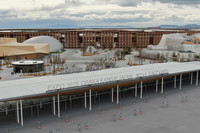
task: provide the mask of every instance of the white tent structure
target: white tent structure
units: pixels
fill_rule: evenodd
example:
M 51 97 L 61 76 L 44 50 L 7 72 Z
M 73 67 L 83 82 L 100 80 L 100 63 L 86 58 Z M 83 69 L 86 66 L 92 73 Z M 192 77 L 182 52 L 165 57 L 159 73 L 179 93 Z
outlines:
M 88 46 L 85 52 L 88 53 L 93 53 L 97 51 L 95 48 L 96 47 L 90 46 Z
M 196 34 L 192 37 L 194 37 L 196 41 L 200 41 L 200 34 Z
M 194 60 L 196 56 L 196 55 L 200 55 L 200 45 L 198 44 L 184 44 L 184 41 L 188 40 L 188 37 L 190 38 L 194 38 L 190 36 L 185 36 L 187 35 L 185 34 L 176 33 L 174 34 L 164 34 L 161 39 L 161 40 L 158 45 L 155 46 L 151 45 L 148 46 L 147 49 L 143 49 L 141 52 L 141 56 L 145 58 L 160 59 L 166 59 L 175 57 L 180 58 L 177 60 L 186 60 L 184 61 L 190 60 Z M 198 35 L 194 36 L 197 38 Z
M 157 46 L 155 46 L 157 50 L 158 49 L 168 49 L 168 46 L 172 45 L 181 44 L 184 40 L 183 36 L 180 35 L 182 34 L 176 33 L 174 34 L 164 34 L 161 39 L 161 40 Z
M 49 44 L 50 48 L 50 52 L 57 52 L 61 50 L 63 50 L 63 44 L 62 44 L 56 39 L 52 37 L 48 36 L 36 36 L 38 37 L 34 37 L 27 40 L 22 43 L 26 44 L 29 43 L 37 45 L 39 43 L 45 43 Z
M 157 45 L 159 46 L 166 45 L 170 45 L 179 44 L 183 42 L 184 40 L 183 36 L 180 35 L 182 34 L 176 33 L 174 34 L 170 34 L 164 35 L 166 34 L 163 35 L 161 40 L 159 44 Z

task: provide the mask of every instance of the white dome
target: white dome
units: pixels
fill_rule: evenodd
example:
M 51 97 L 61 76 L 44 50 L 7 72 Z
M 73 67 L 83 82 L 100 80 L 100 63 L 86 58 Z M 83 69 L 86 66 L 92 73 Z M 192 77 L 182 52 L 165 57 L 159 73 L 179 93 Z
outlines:
M 59 51 L 63 49 L 63 45 L 56 39 L 52 37 L 48 36 L 36 36 L 38 37 L 34 37 L 27 40 L 22 43 L 26 43 L 29 44 L 27 43 L 31 44 L 29 43 L 33 44 L 36 43 L 34 44 L 41 43 L 45 43 L 49 44 L 50 48 L 50 52 L 55 52 Z

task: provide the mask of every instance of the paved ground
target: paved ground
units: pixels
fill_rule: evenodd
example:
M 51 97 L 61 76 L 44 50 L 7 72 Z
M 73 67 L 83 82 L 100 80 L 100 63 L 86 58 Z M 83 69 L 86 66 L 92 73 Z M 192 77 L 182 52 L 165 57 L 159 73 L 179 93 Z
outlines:
M 200 127 L 199 125 L 200 121 L 200 88 L 195 86 L 191 86 L 187 85 L 189 86 L 183 88 L 183 90 L 175 89 L 168 90 L 168 99 L 169 107 L 161 108 L 162 102 L 166 102 L 166 98 L 162 95 L 158 93 L 148 94 L 149 100 L 150 100 L 148 104 L 144 100 L 147 93 L 141 101 L 139 98 L 127 98 L 122 101 L 122 110 L 114 103 L 106 103 L 102 105 L 102 110 L 103 114 L 99 116 L 99 110 L 93 108 L 93 111 L 87 111 L 89 110 L 81 111 L 81 110 L 72 112 L 70 113 L 74 114 L 69 117 L 70 123 L 64 123 L 65 118 L 56 119 L 42 124 L 42 129 L 37 129 L 37 125 L 26 125 L 26 120 L 24 128 L 19 128 L 13 131 L 10 131 L 10 133 L 49 133 L 50 129 L 54 133 L 64 133 L 68 132 L 73 133 L 81 132 L 86 133 L 132 133 L 130 132 L 140 133 L 199 133 Z M 119 119 L 119 112 L 122 112 L 123 120 L 116 120 L 116 122 L 113 122 L 113 114 L 116 114 Z M 181 100 L 183 96 L 187 96 L 188 102 L 182 103 Z M 88 130 L 84 129 L 84 124 L 86 120 L 89 126 Z M 81 131 L 78 131 L 78 124 L 81 122 L 83 127 Z M 140 107 L 142 107 L 143 114 L 142 115 L 138 113 Z M 137 111 L 137 116 L 133 116 L 135 108 Z M 184 90 L 187 90 L 185 95 Z M 75 112 L 78 114 L 74 116 Z
M 85 70 L 89 64 L 93 63 L 96 60 L 101 58 L 104 59 L 109 59 L 114 57 L 115 51 L 113 50 L 107 52 L 103 52 L 99 54 L 91 56 L 82 56 L 82 52 L 80 50 L 76 49 L 66 49 L 66 51 L 60 54 L 61 58 L 63 58 L 67 59 L 67 62 L 62 66 L 55 65 L 55 68 L 65 67 L 65 70 L 58 72 L 57 73 L 57 74 L 64 73 L 69 73 L 74 72 L 85 71 Z M 152 60 L 144 59 L 146 60 L 141 60 L 138 58 L 136 58 L 134 57 L 138 55 L 138 52 L 132 52 L 132 54 L 128 55 L 125 56 L 125 60 L 121 60 L 116 62 L 114 67 L 118 68 L 121 67 L 128 67 L 128 61 L 131 60 L 135 63 L 138 64 L 149 64 L 153 62 Z M 13 72 L 13 68 L 6 68 L 6 66 L 3 66 L 2 69 L 4 69 L 0 71 L 0 77 L 2 78 L 0 81 L 0 82 L 5 80 L 16 79 L 26 78 L 30 78 L 32 76 L 26 77 L 21 77 L 19 76 L 23 74 L 18 73 L 13 75 L 11 75 L 11 72 Z M 53 72 L 53 66 L 46 66 L 45 68 L 45 72 Z M 45 60 L 44 60 L 45 62 L 47 61 Z M 46 62 L 45 64 L 47 64 Z

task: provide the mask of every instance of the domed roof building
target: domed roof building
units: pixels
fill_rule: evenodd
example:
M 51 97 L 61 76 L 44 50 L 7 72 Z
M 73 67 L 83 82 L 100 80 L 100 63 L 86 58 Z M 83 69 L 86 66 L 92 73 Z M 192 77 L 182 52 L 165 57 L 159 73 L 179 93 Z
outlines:
M 61 50 L 63 50 L 63 44 L 62 44 L 56 39 L 52 37 L 48 36 L 36 36 L 38 37 L 34 37 L 27 40 L 23 42 L 23 43 L 27 44 L 25 43 L 29 44 L 33 44 L 44 43 L 48 43 L 50 47 L 50 52 L 57 52 Z

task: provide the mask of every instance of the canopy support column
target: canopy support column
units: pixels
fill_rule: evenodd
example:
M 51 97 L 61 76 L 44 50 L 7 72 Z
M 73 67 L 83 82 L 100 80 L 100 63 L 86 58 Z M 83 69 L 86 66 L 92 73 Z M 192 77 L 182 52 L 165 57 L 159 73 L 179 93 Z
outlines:
M 161 87 L 161 94 L 163 94 L 163 83 L 164 85 L 163 81 L 164 83 L 164 78 L 162 76 Z
M 72 109 L 72 99 L 70 95 L 70 109 Z
M 6 107 L 6 115 L 8 115 L 8 107 Z
M 117 104 L 119 104 L 119 85 L 117 85 Z
M 60 101 L 59 94 L 57 94 L 57 98 L 58 102 L 57 100 L 58 108 L 58 118 L 60 118 Z
M 179 88 L 181 91 L 182 87 L 182 74 L 180 74 L 180 83 Z
M 112 89 L 112 96 L 111 94 L 112 98 L 111 96 L 112 104 L 114 100 L 114 96 L 113 87 Z
M 23 107 L 22 103 L 23 105 L 21 98 L 20 101 L 20 105 L 21 117 L 21 126 L 23 126 L 24 125 L 23 120 Z
M 84 99 L 85 103 L 85 110 L 87 107 L 87 92 L 84 92 L 85 100 Z
M 198 77 L 199 73 L 197 70 L 196 81 L 196 86 L 198 86 L 198 79 L 199 75 Z
M 176 88 L 176 76 L 174 76 L 174 88 Z
M 135 97 L 137 97 L 137 84 L 135 84 Z
M 56 111 L 55 102 L 55 96 L 53 96 L 53 111 L 54 117 L 56 115 Z
M 16 107 L 17 111 L 16 109 L 17 115 L 17 123 L 20 123 L 19 116 L 19 101 L 17 101 L 16 103 Z
M 193 83 L 193 72 L 191 72 L 191 86 Z
M 40 108 L 42 108 L 42 102 L 40 100 Z
M 140 88 L 141 86 L 140 91 L 140 99 L 142 99 L 143 93 L 142 95 L 143 91 L 143 82 L 141 80 L 141 84 Z
M 156 94 L 158 91 L 158 80 L 156 80 Z
M 92 104 L 90 103 L 92 102 L 91 99 L 92 101 L 91 96 L 91 88 L 89 91 L 89 110 L 93 109 L 92 108 Z

